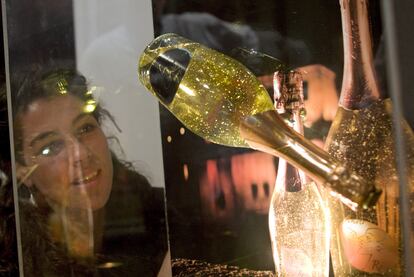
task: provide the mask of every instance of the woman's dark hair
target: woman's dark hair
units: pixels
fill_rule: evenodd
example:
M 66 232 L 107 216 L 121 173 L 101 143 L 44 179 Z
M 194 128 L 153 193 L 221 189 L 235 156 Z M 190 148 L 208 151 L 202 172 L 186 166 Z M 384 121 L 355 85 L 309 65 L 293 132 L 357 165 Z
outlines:
M 73 95 L 85 101 L 93 99 L 92 95 L 88 93 L 88 88 L 86 78 L 79 74 L 76 70 L 69 68 L 59 68 L 57 69 L 39 70 L 32 73 L 26 73 L 20 86 L 17 90 L 13 92 L 13 113 L 17 114 L 21 112 L 25 112 L 30 104 L 38 99 L 49 98 L 65 94 Z

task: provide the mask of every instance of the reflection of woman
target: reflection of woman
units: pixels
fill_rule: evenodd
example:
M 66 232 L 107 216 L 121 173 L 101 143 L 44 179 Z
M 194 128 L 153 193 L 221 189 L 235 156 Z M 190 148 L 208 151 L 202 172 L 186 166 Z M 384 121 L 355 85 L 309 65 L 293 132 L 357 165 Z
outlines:
M 46 74 L 38 73 L 25 80 L 18 91 L 13 102 L 15 146 L 18 182 L 23 184 L 19 189 L 21 202 L 20 209 L 24 271 L 26 276 L 55 275 L 78 276 L 84 274 L 132 274 L 136 276 L 154 276 L 158 273 L 167 250 L 163 196 L 163 191 L 151 187 L 146 178 L 138 173 L 127 163 L 119 161 L 110 151 L 107 140 L 100 126 L 103 116 L 108 115 L 94 100 L 84 78 L 72 70 L 53 70 Z

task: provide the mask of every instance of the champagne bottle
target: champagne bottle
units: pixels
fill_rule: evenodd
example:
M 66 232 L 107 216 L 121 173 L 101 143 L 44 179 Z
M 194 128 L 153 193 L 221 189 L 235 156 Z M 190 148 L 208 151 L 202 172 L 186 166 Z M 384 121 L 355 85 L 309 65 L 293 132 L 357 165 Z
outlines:
M 338 110 L 328 135 L 325 148 L 331 155 L 340 160 L 348 167 L 359 175 L 366 179 L 375 181 L 376 186 L 384 191 L 375 207 L 365 211 L 355 212 L 349 209 L 334 199 L 330 199 L 331 224 L 332 228 L 331 253 L 335 276 L 399 276 L 403 273 L 399 205 L 399 192 L 398 179 L 395 158 L 395 143 L 392 132 L 391 103 L 390 99 L 383 99 L 376 81 L 373 65 L 371 42 L 367 10 L 367 0 L 340 0 L 343 29 L 344 53 L 344 74 Z M 407 148 L 408 177 L 409 181 L 407 185 L 409 193 L 413 192 L 414 157 L 413 148 L 414 137 L 409 127 L 405 124 L 406 141 L 412 146 Z
M 269 229 L 272 243 L 273 257 L 275 263 L 277 276 L 313 276 L 318 277 L 329 276 L 329 249 L 330 229 L 327 209 L 316 184 L 306 176 L 304 172 L 297 169 L 279 157 L 277 178 L 269 209 Z M 293 129 L 297 132 L 303 134 L 303 125 L 301 115 L 304 110 L 303 99 L 303 82 L 301 74 L 296 71 L 291 71 L 285 74 L 278 72 L 274 74 L 275 104 L 276 110 L 287 119 Z
M 157 38 L 145 48 L 139 62 L 139 76 L 141 81 L 159 100 L 168 109 L 189 129 L 198 135 L 210 141 L 220 144 L 237 147 L 251 147 L 284 158 L 297 167 L 307 172 L 310 177 L 330 188 L 333 194 L 353 209 L 370 206 L 375 203 L 380 193 L 372 184 L 353 174 L 322 150 L 286 125 L 283 120 L 274 109 L 273 104 L 267 92 L 252 73 L 239 63 L 227 56 L 199 44 L 173 34 L 166 34 Z

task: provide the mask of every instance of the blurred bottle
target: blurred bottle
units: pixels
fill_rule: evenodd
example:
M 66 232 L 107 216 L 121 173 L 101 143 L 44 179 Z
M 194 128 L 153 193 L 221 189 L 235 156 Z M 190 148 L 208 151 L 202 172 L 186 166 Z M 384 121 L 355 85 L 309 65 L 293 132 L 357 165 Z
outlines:
M 279 158 L 277 178 L 271 201 L 269 212 L 269 229 L 272 243 L 273 255 L 277 276 L 309 276 L 318 277 L 329 276 L 329 245 L 330 233 L 328 213 L 316 183 L 306 177 L 305 173 L 289 164 L 286 160 Z M 287 73 L 276 72 L 274 80 L 275 96 L 275 106 L 277 111 L 289 122 L 291 127 L 297 132 L 303 134 L 303 126 L 302 117 L 304 112 L 303 97 L 303 83 L 301 74 L 295 70 Z
M 288 70 L 288 66 L 282 61 L 277 58 L 272 56 L 265 53 L 260 52 L 254 49 L 251 49 L 239 47 L 231 50 L 229 56 L 243 64 L 247 68 L 256 76 L 263 76 L 268 75 L 273 77 L 274 72 L 279 71 L 284 71 Z
M 329 200 L 332 230 L 331 251 L 332 259 L 335 276 L 400 276 L 403 272 L 402 259 L 399 200 L 399 190 L 395 151 L 395 143 L 391 116 L 392 106 L 390 99 L 382 99 L 375 77 L 373 65 L 372 50 L 367 8 L 367 0 L 340 0 L 343 29 L 344 53 L 344 74 L 338 110 L 328 135 L 325 147 L 329 153 L 365 179 L 374 181 L 376 186 L 384 191 L 375 207 L 364 211 L 355 212 L 349 209 L 334 199 Z M 407 191 L 411 195 L 413 191 L 414 157 L 414 136 L 407 124 L 403 122 L 406 137 L 407 147 L 408 178 Z
M 370 206 L 375 203 L 380 193 L 372 184 L 350 172 L 324 151 L 287 126 L 284 121 L 274 109 L 272 101 L 267 92 L 254 75 L 241 64 L 229 57 L 199 44 L 173 34 L 166 34 L 157 38 L 147 46 L 140 58 L 138 71 L 140 79 L 150 92 L 182 122 L 185 126 L 198 135 L 212 142 L 235 147 L 249 147 L 281 157 L 287 160 L 293 165 L 305 171 L 314 180 L 319 182 L 329 188 L 333 194 L 354 209 Z

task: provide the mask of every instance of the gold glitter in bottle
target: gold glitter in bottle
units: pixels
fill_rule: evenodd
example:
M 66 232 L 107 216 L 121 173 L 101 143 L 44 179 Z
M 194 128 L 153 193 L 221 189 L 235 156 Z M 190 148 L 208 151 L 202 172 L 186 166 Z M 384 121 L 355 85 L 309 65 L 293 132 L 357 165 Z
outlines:
M 342 201 L 354 209 L 370 206 L 375 203 L 380 192 L 371 184 L 349 171 L 325 152 L 286 125 L 283 120 L 274 109 L 273 104 L 266 90 L 259 82 L 254 75 L 241 64 L 233 59 L 220 53 L 174 34 L 166 34 L 157 38 L 147 46 L 140 58 L 138 71 L 140 80 L 152 94 L 182 122 L 191 131 L 209 141 L 220 144 L 236 147 L 251 147 L 277 156 L 281 156 L 295 166 L 305 171 L 312 179 L 325 185 Z
M 332 260 L 335 276 L 399 276 L 403 273 L 400 228 L 398 179 L 395 158 L 395 143 L 392 132 L 391 103 L 389 99 L 382 99 L 375 77 L 372 55 L 371 42 L 367 10 L 367 0 L 340 0 L 343 28 L 344 52 L 344 73 L 338 112 L 330 129 L 326 143 L 326 150 L 354 172 L 366 179 L 375 181 L 375 185 L 383 192 L 375 207 L 357 213 L 349 209 L 334 199 L 330 199 L 329 204 L 332 230 L 331 251 Z M 405 123 L 406 141 L 412 146 L 407 148 L 407 157 L 409 176 L 408 190 L 411 196 L 413 192 L 414 156 L 414 140 L 413 133 Z
M 269 214 L 269 229 L 272 243 L 273 257 L 275 263 L 277 276 L 313 276 L 318 277 L 329 276 L 329 248 L 330 232 L 328 211 L 315 182 L 306 177 L 305 173 L 290 165 L 286 160 L 279 158 L 277 178 L 270 205 Z M 274 83 L 275 95 L 275 109 L 289 121 L 292 128 L 299 133 L 303 134 L 303 125 L 301 115 L 303 111 L 303 82 L 300 72 L 292 71 L 288 73 L 275 73 Z

